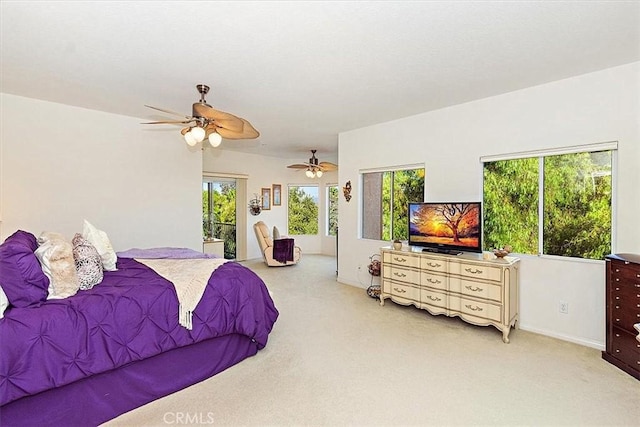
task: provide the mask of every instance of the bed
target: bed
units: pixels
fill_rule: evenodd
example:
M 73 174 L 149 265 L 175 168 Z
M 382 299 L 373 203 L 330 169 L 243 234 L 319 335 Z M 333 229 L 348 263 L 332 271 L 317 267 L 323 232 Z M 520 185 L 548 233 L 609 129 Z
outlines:
M 139 259 L 118 256 L 115 271 L 105 271 L 102 281 L 92 288 L 63 299 L 48 299 L 25 305 L 24 300 L 9 306 L 0 320 L 0 424 L 4 426 L 23 425 L 97 425 L 128 411 L 208 378 L 253 355 L 266 346 L 269 335 L 279 314 L 265 284 L 254 272 L 235 262 L 223 262 L 210 274 L 201 297 L 192 313 L 190 328 L 185 327 L 179 319 L 180 308 L 174 285 Z M 39 246 L 33 235 L 20 231 L 8 238 L 0 247 L 0 282 L 10 300 L 16 301 L 15 290 L 8 284 L 20 272 L 25 293 L 37 293 L 34 288 L 42 287 L 46 279 L 31 253 Z M 173 258 L 172 262 L 187 262 Z

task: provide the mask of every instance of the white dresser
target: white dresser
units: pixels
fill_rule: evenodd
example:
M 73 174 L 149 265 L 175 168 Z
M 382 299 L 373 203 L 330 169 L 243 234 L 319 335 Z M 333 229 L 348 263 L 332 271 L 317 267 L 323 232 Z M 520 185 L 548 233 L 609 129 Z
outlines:
M 481 254 L 467 253 L 456 256 L 422 252 L 418 249 L 407 249 L 395 250 L 390 247 L 381 248 L 382 270 L 380 301 L 382 306 L 387 298 L 399 304 L 408 305 L 412 304 L 433 314 L 443 314 L 449 316 L 458 316 L 467 322 L 480 326 L 492 325 L 502 331 L 504 343 L 508 343 L 511 327 L 516 325 L 518 319 L 519 277 L 519 259 L 512 257 L 501 259 L 484 260 Z
M 224 240 L 220 239 L 213 238 L 203 241 L 203 252 L 207 254 L 213 254 L 218 256 L 222 258 L 224 257 Z

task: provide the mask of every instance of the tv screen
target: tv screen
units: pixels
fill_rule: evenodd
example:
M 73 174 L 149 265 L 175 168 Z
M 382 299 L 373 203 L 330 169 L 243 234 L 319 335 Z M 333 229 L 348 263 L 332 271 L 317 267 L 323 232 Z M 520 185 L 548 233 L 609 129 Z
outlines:
M 448 253 L 471 252 L 482 252 L 481 211 L 481 202 L 455 203 L 443 203 L 422 202 L 418 203 L 409 203 L 408 210 L 408 245 L 413 246 L 419 246 L 431 251 Z

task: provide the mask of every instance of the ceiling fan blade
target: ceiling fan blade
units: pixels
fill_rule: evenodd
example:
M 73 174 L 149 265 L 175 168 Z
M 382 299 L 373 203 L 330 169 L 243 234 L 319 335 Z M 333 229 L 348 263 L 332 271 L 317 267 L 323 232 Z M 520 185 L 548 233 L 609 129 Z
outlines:
M 334 171 L 338 169 L 338 165 L 328 162 L 320 162 L 318 166 L 319 166 L 322 171 Z
M 186 121 L 182 120 L 178 120 L 174 121 L 161 121 L 145 122 L 140 124 L 187 124 L 192 122 L 193 120 Z
M 288 165 L 287 168 L 300 169 L 306 169 L 310 166 L 302 164 L 301 164 L 291 164 L 293 165 Z
M 159 111 L 179 116 L 184 117 L 187 119 L 192 119 L 192 117 L 187 116 L 181 113 L 179 113 L 164 109 L 148 105 L 145 104 L 146 107 Z
M 214 121 L 218 127 L 221 127 L 234 132 L 242 132 L 243 128 L 243 123 L 241 119 L 231 114 L 220 111 L 202 103 L 193 103 L 193 115 L 199 117 L 203 117 L 211 121 Z

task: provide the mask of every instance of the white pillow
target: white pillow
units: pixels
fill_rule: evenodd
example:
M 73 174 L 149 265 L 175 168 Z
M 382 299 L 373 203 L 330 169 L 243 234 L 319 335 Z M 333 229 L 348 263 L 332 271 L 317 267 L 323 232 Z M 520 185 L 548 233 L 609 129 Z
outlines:
M 79 290 L 80 284 L 73 255 L 73 249 L 71 243 L 63 239 L 58 233 L 43 232 L 38 239 L 39 246 L 34 253 L 41 265 L 43 273 L 48 277 L 49 281 L 48 294 L 47 299 L 59 299 L 66 298 L 75 294 Z
M 84 223 L 82 236 L 96 248 L 101 258 L 104 271 L 115 271 L 116 269 L 117 256 L 106 233 L 96 228 L 85 219 Z
M 9 304 L 9 303 L 8 299 L 1 286 L 0 287 L 0 319 L 4 317 L 4 313 L 7 308 Z
M 280 232 L 276 226 L 273 226 L 273 238 L 274 240 L 282 238 L 281 237 Z

